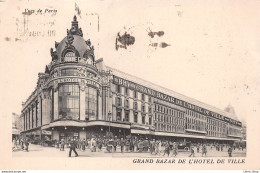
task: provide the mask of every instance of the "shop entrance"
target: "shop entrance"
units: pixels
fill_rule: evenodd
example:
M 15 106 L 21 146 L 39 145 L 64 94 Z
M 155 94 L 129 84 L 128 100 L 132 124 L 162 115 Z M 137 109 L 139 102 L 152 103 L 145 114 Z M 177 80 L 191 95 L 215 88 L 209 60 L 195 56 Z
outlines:
M 61 133 L 60 134 L 60 140 L 62 139 L 66 140 L 64 141 L 67 142 L 71 139 L 79 139 L 79 133 L 77 132 L 63 132 Z

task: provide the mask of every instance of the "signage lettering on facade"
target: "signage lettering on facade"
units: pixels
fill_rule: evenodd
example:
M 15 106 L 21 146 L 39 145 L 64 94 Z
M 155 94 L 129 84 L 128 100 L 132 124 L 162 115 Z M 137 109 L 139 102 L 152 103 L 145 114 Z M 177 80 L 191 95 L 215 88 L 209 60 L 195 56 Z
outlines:
M 113 76 L 113 83 L 120 85 L 121 85 L 130 89 L 136 90 L 143 93 L 147 94 L 160 99 L 174 104 L 196 112 L 200 113 L 204 115 L 213 117 L 218 119 L 223 120 L 227 122 L 241 127 L 242 126 L 241 122 L 234 120 L 224 116 L 208 110 L 195 105 L 189 103 L 178 99 L 160 92 L 154 90 L 140 85 L 123 79 L 116 76 Z
M 72 82 L 81 82 L 82 79 L 76 78 L 60 78 L 59 80 L 58 78 L 58 83 L 63 83 L 70 82 L 74 83 Z M 95 86 L 99 88 L 100 86 L 100 84 L 95 81 L 91 80 L 85 80 L 86 86 L 89 85 Z

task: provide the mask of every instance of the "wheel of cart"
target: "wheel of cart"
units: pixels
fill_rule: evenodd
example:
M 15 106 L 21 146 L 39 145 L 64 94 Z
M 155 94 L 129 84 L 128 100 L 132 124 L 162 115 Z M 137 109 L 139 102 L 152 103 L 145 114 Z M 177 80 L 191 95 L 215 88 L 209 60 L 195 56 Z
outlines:
M 189 147 L 185 147 L 184 149 L 185 151 L 189 151 Z

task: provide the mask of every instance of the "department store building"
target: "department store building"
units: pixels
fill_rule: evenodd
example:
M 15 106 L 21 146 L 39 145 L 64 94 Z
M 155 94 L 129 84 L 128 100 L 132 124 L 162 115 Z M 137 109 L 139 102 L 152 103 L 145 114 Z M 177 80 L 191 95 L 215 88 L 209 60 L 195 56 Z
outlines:
M 55 49 L 50 50 L 52 61 L 47 65 L 44 73 L 39 73 L 38 78 L 37 87 L 23 104 L 20 120 L 22 125 L 21 134 L 28 137 L 33 137 L 37 136 L 41 138 L 47 136 L 53 140 L 75 138 L 86 139 L 93 135 L 98 136 L 113 136 L 124 137 L 128 135 L 150 138 L 160 138 L 176 140 L 199 141 L 219 141 L 226 142 L 240 140 L 242 123 L 236 119 L 235 115 L 188 97 L 182 95 L 170 90 L 105 65 L 102 59 L 96 59 L 91 41 L 83 38 L 82 30 L 78 26 L 78 22 L 76 16 L 74 16 L 71 27 L 67 32 L 67 36 L 60 42 L 55 42 Z

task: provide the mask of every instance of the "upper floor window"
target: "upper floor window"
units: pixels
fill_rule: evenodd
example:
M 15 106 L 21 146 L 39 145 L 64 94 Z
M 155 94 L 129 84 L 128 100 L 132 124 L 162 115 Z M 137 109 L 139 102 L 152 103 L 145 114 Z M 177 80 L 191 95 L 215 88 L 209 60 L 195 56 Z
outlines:
M 143 103 L 141 111 L 144 112 L 145 112 L 145 105 Z
M 77 76 L 78 74 L 78 70 L 73 68 L 70 68 L 66 69 L 62 69 L 61 72 L 61 76 Z
M 129 100 L 125 100 L 125 107 L 128 108 L 129 108 Z
M 150 115 L 149 120 L 149 125 L 152 125 L 152 117 Z
M 118 106 L 122 106 L 122 103 L 120 102 L 122 102 L 120 97 L 116 97 L 116 105 Z
M 129 119 L 129 111 L 125 111 L 125 121 L 127 121 L 128 123 Z
M 121 114 L 121 109 L 117 109 L 117 121 L 121 121 L 121 117 L 122 119 Z
M 134 98 L 138 98 L 138 94 L 137 91 L 134 91 Z
M 127 88 L 125 88 L 125 95 L 128 96 L 129 94 L 129 89 Z
M 151 100 L 151 96 L 150 97 L 149 95 L 148 100 L 150 103 L 152 99 Z
M 142 93 L 142 100 L 145 101 L 145 94 Z
M 138 113 L 136 111 L 134 114 L 134 122 L 137 123 L 138 121 Z
M 150 105 L 148 109 L 149 113 L 152 113 L 152 109 Z
M 75 57 L 75 53 L 71 51 L 68 51 L 65 55 L 65 57 Z
M 145 124 L 145 114 L 143 114 L 142 117 L 142 124 Z
M 133 108 L 136 110 L 138 109 L 138 105 L 137 102 L 134 102 Z
M 121 93 L 121 89 L 120 85 L 115 85 L 116 89 L 117 94 L 118 93 Z

